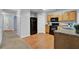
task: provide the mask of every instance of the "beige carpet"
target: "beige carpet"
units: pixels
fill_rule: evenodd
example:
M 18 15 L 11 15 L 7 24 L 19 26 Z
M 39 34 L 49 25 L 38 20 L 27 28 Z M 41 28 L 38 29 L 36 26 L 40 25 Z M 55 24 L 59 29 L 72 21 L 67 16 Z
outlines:
M 15 33 L 13 30 L 13 32 L 11 31 L 12 32 L 7 31 L 9 32 L 4 32 L 4 38 L 2 44 L 2 49 L 29 49 L 31 47 L 28 47 L 28 44 L 27 46 L 23 39 L 19 38 Z

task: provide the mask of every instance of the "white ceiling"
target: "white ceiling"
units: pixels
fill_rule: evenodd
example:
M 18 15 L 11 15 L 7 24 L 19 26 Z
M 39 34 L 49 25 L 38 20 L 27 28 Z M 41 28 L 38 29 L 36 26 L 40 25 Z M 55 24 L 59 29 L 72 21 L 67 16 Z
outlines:
M 31 9 L 31 12 L 37 13 L 44 12 L 48 13 L 49 12 L 53 12 L 62 10 L 66 10 L 64 9 Z
M 31 12 L 35 13 L 46 12 L 46 13 L 58 11 L 63 10 L 68 10 L 66 9 L 30 9 Z M 18 9 L 3 9 L 2 8 L 3 12 L 12 14 L 16 14 L 17 10 L 20 10 Z M 22 9 L 21 8 L 21 10 L 22 10 Z
M 43 11 L 48 12 L 53 12 L 59 10 L 57 9 L 31 9 L 31 12 L 35 12 L 38 13 Z
M 16 14 L 16 13 L 18 9 L 3 9 L 3 12 L 12 14 Z M 44 11 L 41 9 L 30 9 L 30 11 L 34 13 L 39 13 Z M 23 10 L 22 8 L 21 10 Z
M 29 10 L 33 13 L 39 13 L 44 11 L 41 9 L 31 9 Z
M 17 10 L 15 9 L 3 9 L 2 11 L 6 13 L 15 14 L 16 14 Z

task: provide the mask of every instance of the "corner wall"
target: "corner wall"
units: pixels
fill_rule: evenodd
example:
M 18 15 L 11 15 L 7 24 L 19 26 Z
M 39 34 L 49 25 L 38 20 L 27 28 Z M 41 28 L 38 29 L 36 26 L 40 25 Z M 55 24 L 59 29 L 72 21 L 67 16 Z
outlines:
M 37 15 L 38 20 L 38 24 L 37 27 L 38 25 L 37 31 L 38 29 L 38 33 L 45 33 L 45 29 L 46 19 L 46 13 L 44 12 L 39 13 Z
M 4 15 L 0 14 L 0 48 L 1 46 L 1 45 L 3 37 L 3 16 Z
M 21 33 L 21 38 L 25 37 L 30 36 L 30 10 L 29 9 L 23 10 L 22 9 L 21 13 L 20 17 L 21 16 L 20 20 L 21 18 L 21 31 L 20 35 Z

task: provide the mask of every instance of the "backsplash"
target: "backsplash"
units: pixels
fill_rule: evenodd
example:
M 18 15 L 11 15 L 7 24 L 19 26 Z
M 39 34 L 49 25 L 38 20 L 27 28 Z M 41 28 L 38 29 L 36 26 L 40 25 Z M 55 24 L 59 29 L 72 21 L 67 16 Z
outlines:
M 75 29 L 74 26 L 76 23 L 77 22 L 61 22 L 59 23 L 59 27 L 61 27 L 63 29 L 70 29 L 74 30 Z
M 64 29 L 70 29 L 75 30 L 74 25 L 77 24 L 76 21 L 71 21 L 73 22 L 56 22 L 60 24 L 59 25 L 58 27 Z M 52 22 L 50 22 L 46 23 L 50 26 L 52 25 Z

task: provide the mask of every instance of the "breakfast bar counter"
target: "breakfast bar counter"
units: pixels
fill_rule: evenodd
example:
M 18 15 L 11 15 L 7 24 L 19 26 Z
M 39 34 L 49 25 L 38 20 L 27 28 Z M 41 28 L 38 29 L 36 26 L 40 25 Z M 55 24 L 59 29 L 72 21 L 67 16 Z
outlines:
M 55 33 L 60 33 L 67 34 L 68 35 L 79 36 L 79 34 L 77 34 L 75 30 L 69 30 L 63 29 L 61 30 L 56 30 Z
M 60 30 L 56 30 L 54 33 L 54 39 L 55 43 L 54 41 L 55 45 L 54 43 L 56 49 L 79 49 L 79 34 L 76 33 L 75 30 L 69 30 L 64 29 Z

